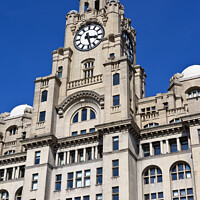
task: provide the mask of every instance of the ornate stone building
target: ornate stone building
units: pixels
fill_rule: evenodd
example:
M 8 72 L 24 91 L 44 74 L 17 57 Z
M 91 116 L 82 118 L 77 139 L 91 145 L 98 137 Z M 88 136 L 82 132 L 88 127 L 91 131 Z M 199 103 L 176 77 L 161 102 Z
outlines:
M 51 75 L 36 79 L 33 108 L 27 105 L 22 105 L 15 108 L 9 113 L 0 114 L 0 200 L 119 200 L 148 200 L 152 199 L 169 200 L 200 200 L 200 66 L 191 66 L 179 74 L 175 74 L 170 81 L 170 85 L 167 93 L 145 98 L 145 82 L 146 74 L 142 67 L 136 64 L 136 32 L 131 26 L 131 20 L 124 17 L 124 7 L 116 0 L 80 0 L 79 12 L 71 10 L 66 17 L 66 30 L 64 47 L 58 49 L 53 52 L 53 62 Z

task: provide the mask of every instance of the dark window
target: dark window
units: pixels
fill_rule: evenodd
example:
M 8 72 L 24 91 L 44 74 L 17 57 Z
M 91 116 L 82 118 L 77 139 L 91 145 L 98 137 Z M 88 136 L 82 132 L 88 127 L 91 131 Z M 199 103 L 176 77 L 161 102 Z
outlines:
M 143 199 L 147 200 L 150 200 L 150 198 L 149 194 L 145 194 L 144 196 L 145 198 Z
M 96 196 L 96 200 L 102 200 L 102 194 L 97 194 Z
M 87 119 L 87 109 L 83 109 L 82 112 L 82 121 L 86 121 Z
M 95 112 L 92 110 L 90 110 L 90 119 L 95 119 L 96 117 Z
M 76 136 L 78 133 L 79 132 L 76 131 L 72 132 L 72 136 Z
M 81 130 L 81 134 L 86 134 L 87 131 L 85 130 Z
M 158 142 L 154 143 L 153 142 L 154 154 L 155 155 L 160 155 L 161 154 L 160 143 Z
M 61 189 L 61 185 L 62 175 L 60 174 L 58 175 L 56 175 L 56 179 L 55 188 L 56 191 L 60 191 Z
M 103 146 L 98 146 L 98 158 L 103 158 Z
M 97 168 L 97 172 L 96 183 L 97 185 L 102 184 L 102 177 L 103 169 L 101 168 Z
M 78 113 L 74 116 L 73 121 L 73 123 L 77 123 L 78 121 Z
M 14 168 L 9 168 L 7 171 L 7 180 L 11 180 L 12 179 L 13 169 Z
M 95 132 L 95 128 L 91 128 L 90 131 L 91 132 Z
M 98 10 L 99 10 L 99 0 L 96 0 L 95 3 L 95 9 Z
M 86 1 L 84 8 L 85 13 L 86 12 L 88 7 L 89 7 L 89 5 Z
M 112 190 L 112 200 L 119 200 L 119 187 L 113 187 Z
M 177 152 L 177 143 L 176 139 L 171 140 L 169 141 L 170 147 L 170 149 L 171 153 L 176 152 Z
M 4 170 L 0 170 L 0 181 L 3 181 L 4 179 Z
M 120 102 L 119 96 L 120 97 L 119 95 L 115 95 L 114 97 L 113 95 L 113 106 L 117 106 L 121 103 Z
M 89 196 L 85 196 L 84 195 L 83 200 L 90 200 L 90 197 Z
M 73 188 L 73 171 L 72 173 L 68 173 L 68 175 L 67 188 L 69 189 Z
M 181 148 L 181 150 L 188 150 L 189 149 L 188 144 L 188 138 L 186 137 L 182 137 L 184 138 L 180 138 Z
M 46 112 L 44 111 L 42 112 L 40 112 L 40 117 L 39 121 L 42 122 L 46 121 L 45 120 Z
M 22 139 L 26 139 L 26 132 L 22 132 Z
M 69 163 L 75 163 L 75 151 L 71 151 L 70 154 L 70 160 L 71 162 Z
M 36 151 L 38 152 L 35 152 L 35 165 L 41 164 L 40 163 L 40 156 L 41 152 L 40 151 Z
M 152 193 L 154 194 L 151 194 L 151 199 L 156 199 L 156 193 Z
M 158 195 L 159 200 L 160 198 L 164 198 L 163 192 L 159 192 Z
M 81 197 L 75 197 L 75 200 L 81 200 Z
M 87 148 L 86 151 L 87 160 L 92 160 L 92 152 L 91 148 Z
M 42 92 L 42 95 L 41 102 L 43 102 L 47 101 L 47 97 L 48 93 L 47 90 L 46 90 Z
M 61 80 L 62 77 L 62 74 L 63 68 L 61 65 L 58 69 L 58 76 Z
M 119 85 L 120 83 L 120 77 L 119 73 L 117 73 L 113 75 L 113 85 Z
M 119 160 L 114 160 L 113 162 L 112 160 L 113 169 L 112 167 L 113 171 L 113 177 L 118 177 L 119 175 Z
M 115 58 L 115 54 L 113 53 L 110 54 L 110 59 L 114 59 Z
M 24 178 L 25 172 L 25 166 L 20 166 L 19 174 L 19 178 Z
M 113 150 L 115 151 L 119 149 L 119 137 L 113 137 Z
M 151 156 L 150 155 L 150 149 L 149 144 L 144 144 L 142 145 L 144 156 L 145 157 Z

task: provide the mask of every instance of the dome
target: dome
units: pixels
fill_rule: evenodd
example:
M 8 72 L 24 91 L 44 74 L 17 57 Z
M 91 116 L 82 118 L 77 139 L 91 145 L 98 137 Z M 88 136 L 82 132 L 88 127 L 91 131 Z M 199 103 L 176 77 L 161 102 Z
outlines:
M 200 76 L 200 65 L 193 65 L 188 67 L 182 72 L 183 78 L 189 78 L 197 76 Z
M 78 11 L 74 10 L 72 10 L 67 14 L 78 14 Z
M 25 114 L 25 112 L 29 111 L 27 110 L 31 110 L 34 109 L 30 106 L 26 104 L 22 105 L 20 105 L 14 108 L 11 112 L 9 117 L 15 117 L 20 116 Z

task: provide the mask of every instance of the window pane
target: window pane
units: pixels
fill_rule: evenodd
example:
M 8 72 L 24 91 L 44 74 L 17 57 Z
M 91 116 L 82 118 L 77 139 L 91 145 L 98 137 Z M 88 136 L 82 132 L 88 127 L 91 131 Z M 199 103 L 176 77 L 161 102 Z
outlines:
M 151 177 L 151 183 L 155 183 L 156 181 L 155 177 Z
M 87 109 L 83 109 L 82 112 L 82 121 L 86 121 L 87 119 Z
M 181 190 L 180 191 L 180 195 L 182 196 L 186 195 L 185 189 Z
M 77 176 L 75 177 L 80 178 L 82 177 L 82 172 L 77 172 Z
M 81 130 L 81 134 L 86 134 L 87 131 L 85 130 Z
M 40 112 L 40 117 L 39 121 L 41 122 L 45 121 L 45 117 L 46 113 L 44 110 L 44 112 Z
M 72 132 L 72 136 L 76 136 L 78 134 L 77 131 L 73 131 L 75 132 Z
M 113 77 L 113 85 L 119 85 L 119 80 L 120 76 L 117 72 L 117 74 L 114 74 Z
M 191 172 L 186 172 L 186 177 L 187 179 L 191 178 Z
M 119 147 L 118 144 L 119 146 L 118 140 L 119 142 L 119 137 L 114 137 L 113 140 L 113 150 L 118 150 L 119 148 Z
M 187 189 L 187 194 L 193 194 L 193 189 L 191 188 L 189 189 Z
M 115 177 L 119 176 L 118 168 L 114 169 L 113 170 L 113 176 Z
M 82 187 L 82 181 L 81 180 L 77 180 L 77 184 L 76 187 Z
M 90 119 L 95 119 L 96 117 L 95 112 L 92 110 L 90 110 Z
M 151 199 L 156 199 L 156 193 L 152 193 L 154 194 L 151 194 Z
M 176 191 L 173 191 L 173 195 L 174 197 L 178 196 L 178 190 L 174 190 Z
M 96 197 L 97 200 L 102 200 L 102 194 L 97 194 Z
M 178 170 L 181 171 L 183 171 L 183 164 L 179 164 L 178 166 Z
M 85 178 L 85 186 L 90 186 L 90 178 Z
M 61 183 L 56 183 L 56 191 L 60 191 L 61 189 Z
M 158 176 L 158 178 L 157 176 L 158 182 L 162 182 L 162 176 Z
M 172 174 L 172 180 L 177 180 L 177 174 Z
M 153 169 L 151 169 L 150 172 L 151 175 L 155 175 L 155 168 Z
M 118 106 L 120 101 L 119 100 L 119 95 L 115 95 L 117 96 L 113 96 L 113 106 Z
M 47 96 L 48 92 L 46 90 L 42 92 L 42 95 L 41 102 L 43 102 L 47 101 Z
M 78 113 L 74 116 L 73 121 L 73 123 L 77 123 L 78 121 Z
M 158 193 L 158 198 L 163 198 L 164 196 L 163 197 L 163 192 L 159 192 L 161 193 Z

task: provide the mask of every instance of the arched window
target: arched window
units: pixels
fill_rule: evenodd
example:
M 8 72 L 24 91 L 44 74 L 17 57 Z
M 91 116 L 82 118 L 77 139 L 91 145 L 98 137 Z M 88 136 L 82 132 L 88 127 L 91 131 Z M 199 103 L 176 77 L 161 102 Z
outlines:
M 190 166 L 187 163 L 181 162 L 177 164 L 176 164 L 172 167 L 171 174 L 171 180 L 173 181 L 178 180 L 187 179 L 191 178 L 191 170 Z
M 157 123 L 150 123 L 146 125 L 145 124 L 144 128 L 150 128 L 159 126 L 159 124 Z
M 95 111 L 94 111 L 90 108 L 86 108 L 88 107 L 84 108 L 78 111 L 75 115 L 73 119 L 73 123 L 75 123 L 79 122 L 79 115 L 81 116 L 81 120 L 82 122 L 85 121 L 89 120 L 96 119 L 96 115 Z
M 177 118 L 172 120 L 171 119 L 170 124 L 175 123 L 177 123 L 181 121 L 179 120 L 181 119 Z
M 121 74 L 117 73 L 113 75 L 113 85 L 119 85 L 120 83 L 120 75 Z
M 3 154 L 6 155 L 11 155 L 15 153 L 15 150 L 10 150 L 8 151 L 7 151 Z
M 22 187 L 18 189 L 15 196 L 15 200 L 21 200 L 22 198 Z
M 2 190 L 1 192 L 0 190 L 0 200 L 9 200 L 9 194 L 6 190 Z
M 96 119 L 96 115 L 94 111 L 92 110 L 90 110 L 90 119 Z
M 59 66 L 58 68 L 58 72 L 56 73 L 58 73 L 58 77 L 61 79 L 62 78 L 63 66 Z
M 15 135 L 17 134 L 18 130 L 17 126 L 14 126 L 10 127 L 8 130 L 7 128 L 8 133 L 10 136 Z
M 188 94 L 188 98 L 192 98 L 199 97 L 200 95 L 200 88 L 192 88 L 194 89 L 190 89 L 185 92 Z
M 46 90 L 42 92 L 42 96 L 41 101 L 42 102 L 48 101 L 47 100 L 48 91 Z
M 90 61 L 88 61 L 83 64 L 83 68 L 84 76 L 85 79 L 91 77 L 93 77 L 94 67 L 94 60 Z
M 73 123 L 77 123 L 78 121 L 78 114 L 80 113 L 78 113 L 74 116 L 73 121 Z
M 162 170 L 161 172 L 160 168 L 153 166 L 155 167 L 150 167 L 146 169 L 143 175 L 144 184 L 150 184 L 161 183 L 162 181 Z

